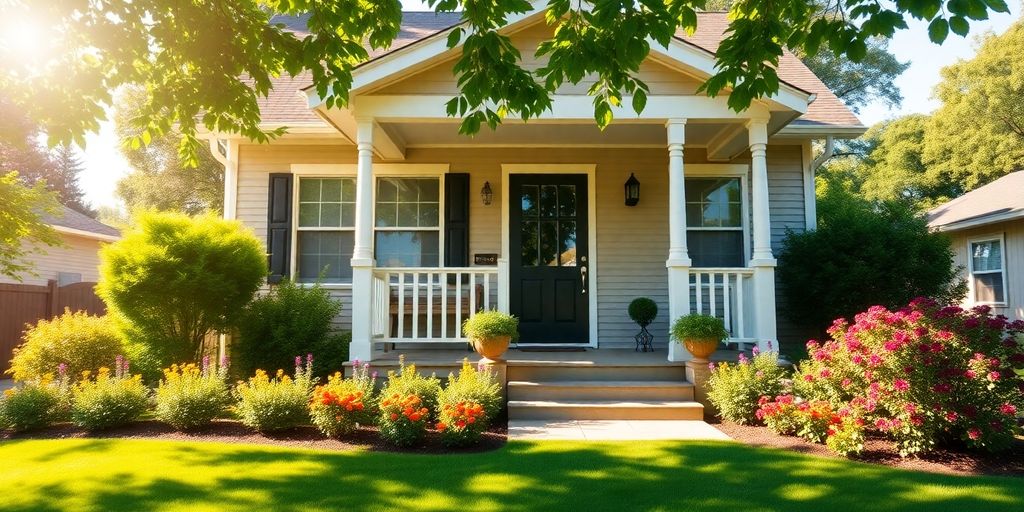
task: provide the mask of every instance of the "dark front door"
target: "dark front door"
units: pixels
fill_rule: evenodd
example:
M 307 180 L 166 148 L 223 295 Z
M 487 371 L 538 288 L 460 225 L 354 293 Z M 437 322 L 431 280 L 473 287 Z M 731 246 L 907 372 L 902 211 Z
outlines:
M 589 297 L 591 283 L 588 274 L 587 176 L 578 174 L 563 175 L 545 174 L 515 174 L 510 177 L 510 309 L 520 320 L 520 343 L 589 343 Z

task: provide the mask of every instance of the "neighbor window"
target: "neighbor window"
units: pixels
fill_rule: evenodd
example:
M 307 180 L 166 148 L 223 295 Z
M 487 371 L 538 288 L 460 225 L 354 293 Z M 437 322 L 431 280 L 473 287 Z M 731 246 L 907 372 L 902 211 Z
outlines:
M 989 304 L 1001 304 L 1006 302 L 1006 290 L 1003 245 L 1002 237 L 974 240 L 969 242 L 969 268 L 974 303 Z
M 740 267 L 744 265 L 744 232 L 742 214 L 742 189 L 740 179 L 728 177 L 714 178 L 686 178 L 685 185 L 688 251 L 694 267 Z
M 297 238 L 297 281 L 302 282 L 313 282 L 321 279 L 325 282 L 351 282 L 352 272 L 350 261 L 353 255 L 355 212 L 355 178 L 299 178 Z
M 440 237 L 440 180 L 436 178 L 380 178 L 377 182 L 375 213 L 375 256 L 378 267 L 435 267 L 439 265 L 440 257 L 439 245 Z

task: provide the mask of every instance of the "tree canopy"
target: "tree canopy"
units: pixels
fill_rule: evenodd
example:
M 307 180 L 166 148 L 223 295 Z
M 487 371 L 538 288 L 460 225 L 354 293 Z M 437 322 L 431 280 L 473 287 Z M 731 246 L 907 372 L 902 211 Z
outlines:
M 39 39 L 52 55 L 7 66 L 0 78 L 0 93 L 25 108 L 55 141 L 84 141 L 84 133 L 97 128 L 114 89 L 126 83 L 144 84 L 147 96 L 138 117 L 139 132 L 131 144 L 140 146 L 178 126 L 182 132 L 182 151 L 193 163 L 197 150 L 196 129 L 199 124 L 212 131 L 237 133 L 260 142 L 281 133 L 262 130 L 256 100 L 270 89 L 272 76 L 310 72 L 314 87 L 329 106 L 346 105 L 354 67 L 368 58 L 364 42 L 374 48 L 387 48 L 398 34 L 402 15 L 400 1 L 361 2 L 353 0 L 223 0 L 215 2 L 181 2 L 174 0 L 97 0 L 89 2 L 36 2 L 13 0 L 4 17 L 19 24 L 35 18 L 44 31 Z M 551 95 L 563 82 L 577 83 L 590 74 L 597 78 L 591 90 L 596 122 L 603 127 L 612 121 L 612 107 L 625 102 L 642 111 L 648 86 L 637 78 L 639 66 L 649 53 L 651 41 L 666 46 L 679 29 L 693 30 L 706 0 L 631 1 L 611 0 L 548 0 L 544 8 L 555 35 L 539 44 L 536 54 L 548 58 L 548 64 L 534 71 L 523 69 L 521 55 L 498 29 L 513 15 L 533 9 L 527 0 L 483 2 L 427 0 L 436 11 L 460 11 L 465 22 L 447 42 L 464 46 L 455 68 L 461 92 L 447 104 L 450 115 L 462 117 L 462 131 L 472 133 L 485 124 L 495 126 L 505 117 L 535 118 L 551 107 Z M 991 12 L 1009 12 L 1005 0 L 899 0 L 883 3 L 872 0 L 828 1 L 823 7 L 818 0 L 738 0 L 732 5 L 729 31 L 717 50 L 718 71 L 701 86 L 710 96 L 729 92 L 728 104 L 737 111 L 780 88 L 776 67 L 786 47 L 810 58 L 827 51 L 856 63 L 866 59 L 873 38 L 891 38 L 912 17 L 929 21 L 929 39 L 940 44 L 952 33 L 966 36 L 972 20 L 985 20 Z M 272 13 L 291 14 L 310 13 L 309 34 L 299 38 L 268 22 Z M 16 55 L 0 43 L 0 59 L 18 63 Z
M 20 281 L 25 273 L 31 273 L 34 264 L 27 259 L 30 255 L 43 249 L 44 246 L 54 246 L 62 243 L 59 235 L 41 219 L 40 213 L 56 214 L 58 210 L 58 205 L 53 194 L 45 189 L 45 184 L 41 182 L 31 186 L 26 186 L 15 171 L 0 175 L 0 275 L 9 276 Z

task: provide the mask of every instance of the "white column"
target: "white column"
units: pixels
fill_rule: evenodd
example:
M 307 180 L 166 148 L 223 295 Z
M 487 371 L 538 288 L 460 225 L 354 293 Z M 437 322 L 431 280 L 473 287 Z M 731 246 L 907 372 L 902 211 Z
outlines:
M 775 282 L 774 269 L 776 262 L 771 250 L 771 227 L 766 156 L 767 134 L 767 118 L 755 118 L 748 122 L 748 128 L 751 158 L 753 223 L 753 255 L 749 265 L 754 269 L 753 283 L 754 319 L 754 335 L 761 351 L 777 350 Z
M 669 302 L 669 320 L 670 324 L 680 317 L 690 313 L 689 294 L 689 269 L 691 262 L 687 250 L 684 169 L 685 119 L 671 119 L 666 123 L 669 160 L 669 254 L 666 264 L 668 272 Z M 693 358 L 679 342 L 669 339 L 668 357 L 669 361 L 685 361 Z
M 357 118 L 357 148 L 358 152 L 356 194 L 355 242 L 351 263 L 353 275 L 352 282 L 352 339 L 350 347 L 350 359 L 355 360 L 368 361 L 372 360 L 373 350 L 372 337 L 372 290 L 374 261 L 373 256 L 373 146 L 372 142 L 373 128 L 373 119 Z

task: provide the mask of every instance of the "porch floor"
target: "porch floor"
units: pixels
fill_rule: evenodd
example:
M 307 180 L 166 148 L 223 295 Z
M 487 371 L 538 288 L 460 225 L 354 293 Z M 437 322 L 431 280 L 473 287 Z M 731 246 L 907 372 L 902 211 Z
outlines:
M 667 349 L 661 348 L 651 352 L 637 352 L 631 349 L 595 349 L 589 348 L 579 351 L 510 348 L 505 357 L 509 366 L 546 364 L 559 365 L 632 366 L 683 366 L 683 362 L 667 361 Z M 405 351 L 399 347 L 390 351 L 376 350 L 371 364 L 375 366 L 397 366 L 400 356 L 404 355 L 406 363 L 432 367 L 449 366 L 456 368 L 460 367 L 464 358 L 468 358 L 473 363 L 481 358 L 474 352 L 465 348 L 410 349 Z M 710 358 L 714 361 L 736 361 L 740 352 L 732 349 L 720 349 Z

